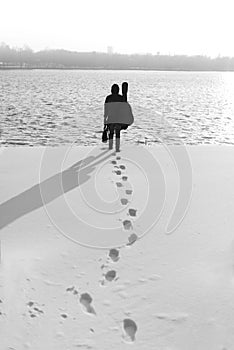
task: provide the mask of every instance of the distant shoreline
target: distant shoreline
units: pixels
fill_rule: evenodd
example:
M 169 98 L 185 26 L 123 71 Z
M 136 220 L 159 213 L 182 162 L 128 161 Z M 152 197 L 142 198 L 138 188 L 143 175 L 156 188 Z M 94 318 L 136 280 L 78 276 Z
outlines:
M 99 67 L 101 68 L 94 67 L 96 68 L 90 67 L 62 67 L 64 68 L 58 67 L 1 67 L 0 65 L 0 71 L 11 70 L 87 70 L 102 71 L 100 70 L 107 71 L 148 71 L 169 72 L 234 72 L 234 70 L 227 70 L 223 69 L 217 70 L 209 69 L 211 70 L 203 69 L 160 69 L 140 68 L 111 68 Z
M 156 54 L 128 54 L 97 52 L 96 51 L 88 52 L 80 52 L 61 49 L 47 49 L 35 52 L 31 49 L 26 47 L 22 48 L 12 48 L 3 43 L 0 47 L 0 70 L 7 69 L 40 69 L 81 70 L 106 70 L 153 71 L 181 71 L 190 72 L 192 71 L 203 72 L 215 71 L 222 72 L 226 71 L 230 72 L 234 71 L 234 57 L 222 56 L 212 57 L 200 55 L 195 55 L 191 56 L 185 55 L 167 55 L 158 53 Z

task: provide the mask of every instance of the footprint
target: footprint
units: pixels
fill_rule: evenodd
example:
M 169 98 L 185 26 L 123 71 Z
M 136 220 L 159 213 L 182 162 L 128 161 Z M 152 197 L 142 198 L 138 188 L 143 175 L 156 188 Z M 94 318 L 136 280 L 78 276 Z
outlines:
M 135 337 L 137 330 L 137 326 L 135 322 L 133 320 L 129 319 L 124 319 L 123 322 L 123 328 L 125 333 L 123 337 L 124 340 L 128 342 L 133 342 L 135 341 Z
M 45 313 L 37 307 L 35 307 L 32 309 L 39 313 Z
M 118 163 L 114 160 L 110 162 L 113 164 L 117 164 Z
M 68 292 L 73 292 L 75 288 L 74 286 L 70 287 L 69 287 L 65 290 Z
M 116 277 L 116 271 L 115 270 L 112 270 L 108 271 L 105 275 L 105 279 L 110 282 L 114 280 Z
M 122 187 L 124 185 L 120 182 L 118 182 L 116 183 L 117 187 Z
M 125 230 L 129 230 L 133 228 L 132 225 L 131 221 L 129 220 L 125 220 L 124 219 L 123 224 Z
M 119 156 L 117 156 L 116 159 L 119 160 L 122 158 Z
M 101 269 L 103 269 L 108 266 L 104 264 L 102 264 L 101 267 Z
M 92 302 L 92 297 L 87 293 L 82 293 L 80 298 L 80 302 L 83 306 L 86 312 L 90 314 L 95 314 L 96 316 L 96 313 L 94 309 L 91 304 Z
M 134 233 L 132 234 L 128 237 L 128 241 L 127 245 L 133 245 L 131 244 L 135 243 L 138 238 L 138 236 Z
M 121 167 L 119 168 L 123 170 L 127 168 L 123 165 L 118 166 Z
M 113 248 L 113 250 L 112 248 L 109 252 L 109 256 L 112 260 L 113 262 L 117 262 L 119 259 L 119 252 L 118 250 Z
M 78 293 L 78 292 L 73 285 L 72 287 L 68 287 L 66 290 L 67 292 L 71 292 L 75 295 L 79 294 Z
M 122 180 L 125 181 L 127 181 L 128 177 L 126 176 L 122 176 Z
M 136 216 L 136 209 L 129 209 L 129 215 L 132 216 Z
M 120 170 L 116 170 L 115 172 L 117 175 L 121 175 L 121 171 Z
M 42 314 L 44 314 L 43 309 L 42 311 L 39 307 L 35 306 L 35 302 L 30 301 L 30 302 L 27 303 L 28 308 L 29 306 L 29 311 L 28 311 L 31 318 L 34 318 Z
M 127 193 L 125 194 L 131 195 L 132 194 L 132 190 L 127 189 L 125 192 Z
M 123 205 L 127 205 L 128 203 L 128 199 L 124 198 L 121 199 L 121 204 Z

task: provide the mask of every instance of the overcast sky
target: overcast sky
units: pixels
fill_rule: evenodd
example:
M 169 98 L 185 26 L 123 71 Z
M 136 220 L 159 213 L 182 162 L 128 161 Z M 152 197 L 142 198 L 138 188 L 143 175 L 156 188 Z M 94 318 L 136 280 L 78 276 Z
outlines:
M 233 34 L 234 30 L 234 2 L 225 0 L 220 1 L 200 0 L 122 0 L 115 1 L 104 0 L 0 0 L 0 42 L 4 42 L 12 46 L 21 47 L 26 44 L 35 50 L 47 48 L 61 48 L 79 51 L 107 51 L 107 46 L 113 46 L 114 52 L 127 53 L 142 53 L 189 54 L 202 54 L 211 56 L 222 55 L 234 56 Z

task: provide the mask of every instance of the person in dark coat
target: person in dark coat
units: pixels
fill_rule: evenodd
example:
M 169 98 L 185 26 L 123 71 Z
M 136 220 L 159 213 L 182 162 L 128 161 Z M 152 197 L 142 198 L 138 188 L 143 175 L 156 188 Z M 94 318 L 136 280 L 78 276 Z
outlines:
M 120 131 L 127 128 L 128 126 L 132 124 L 134 120 L 130 104 L 127 101 L 127 84 L 126 82 L 122 84 L 123 95 L 119 95 L 119 87 L 117 84 L 113 84 L 111 88 L 112 94 L 107 96 L 105 100 L 104 109 L 104 124 L 108 126 L 109 132 L 109 149 L 111 150 L 113 147 L 113 137 L 115 132 L 116 140 L 116 152 L 120 152 Z

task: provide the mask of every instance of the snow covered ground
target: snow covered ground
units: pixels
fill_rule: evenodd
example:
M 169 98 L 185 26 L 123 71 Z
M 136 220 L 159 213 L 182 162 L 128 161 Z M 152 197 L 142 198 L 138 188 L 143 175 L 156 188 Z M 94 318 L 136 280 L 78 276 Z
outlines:
M 21 147 L 0 149 L 0 228 L 1 250 L 0 279 L 0 350 L 46 349 L 51 350 L 95 349 L 100 350 L 135 348 L 141 350 L 234 350 L 234 146 L 186 146 L 190 164 L 183 153 L 178 152 L 180 146 L 166 148 L 162 146 L 150 147 L 126 147 L 118 154 L 106 150 L 106 146 L 93 147 L 37 147 L 31 148 Z M 181 221 L 177 228 L 168 232 L 167 228 L 174 210 L 178 193 L 182 193 L 180 206 L 172 224 Z

